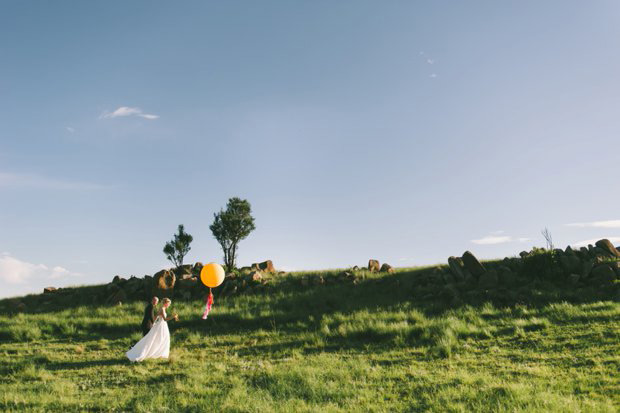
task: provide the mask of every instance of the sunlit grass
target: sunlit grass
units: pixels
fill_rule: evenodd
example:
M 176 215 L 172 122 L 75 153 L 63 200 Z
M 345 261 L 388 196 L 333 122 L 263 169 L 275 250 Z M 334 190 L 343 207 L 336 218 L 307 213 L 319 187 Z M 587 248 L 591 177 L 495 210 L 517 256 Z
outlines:
M 292 274 L 277 280 L 269 292 L 217 298 L 208 321 L 201 320 L 202 301 L 184 302 L 173 299 L 172 311 L 181 315 L 180 323 L 171 323 L 172 341 L 171 359 L 130 364 L 123 353 L 141 337 L 139 327 L 144 303 L 131 302 L 118 306 L 66 306 L 38 313 L 0 315 L 0 410 L 5 411 L 37 410 L 44 411 L 300 411 L 417 411 L 460 412 L 515 411 L 550 412 L 582 411 L 613 412 L 620 408 L 620 303 L 607 300 L 577 303 L 561 301 L 503 306 L 489 301 L 458 306 L 417 300 L 410 290 L 406 278 L 368 273 L 364 285 L 341 284 L 301 287 L 299 278 L 318 274 Z

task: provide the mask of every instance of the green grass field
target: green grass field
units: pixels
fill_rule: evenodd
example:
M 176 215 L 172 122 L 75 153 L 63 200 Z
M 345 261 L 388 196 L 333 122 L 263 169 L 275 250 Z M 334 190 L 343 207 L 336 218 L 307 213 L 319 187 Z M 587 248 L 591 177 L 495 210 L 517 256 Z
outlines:
M 483 292 L 463 303 L 421 298 L 414 288 L 420 269 L 400 270 L 394 275 L 365 275 L 358 284 L 348 283 L 300 287 L 299 273 L 272 279 L 268 289 L 231 297 L 217 297 L 209 320 L 201 320 L 202 302 L 173 301 L 171 310 L 182 317 L 178 323 L 171 322 L 171 359 L 130 364 L 123 355 L 141 336 L 139 329 L 144 303 L 132 302 L 117 306 L 84 305 L 34 309 L 29 313 L 13 314 L 6 300 L 0 310 L 0 411 L 112 411 L 349 412 L 354 411 L 521 412 L 616 412 L 620 407 L 620 302 L 563 291 L 533 288 L 525 295 L 508 304 L 499 293 Z

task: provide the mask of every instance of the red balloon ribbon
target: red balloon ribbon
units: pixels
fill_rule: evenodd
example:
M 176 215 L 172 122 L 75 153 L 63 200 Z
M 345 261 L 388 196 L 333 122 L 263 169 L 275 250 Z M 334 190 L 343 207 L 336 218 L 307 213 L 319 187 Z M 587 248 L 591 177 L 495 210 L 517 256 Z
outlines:
M 211 288 L 209 288 L 209 293 L 207 301 L 204 312 L 202 316 L 203 321 L 204 320 L 208 318 L 207 317 L 211 309 L 213 302 L 213 295 L 211 291 Z

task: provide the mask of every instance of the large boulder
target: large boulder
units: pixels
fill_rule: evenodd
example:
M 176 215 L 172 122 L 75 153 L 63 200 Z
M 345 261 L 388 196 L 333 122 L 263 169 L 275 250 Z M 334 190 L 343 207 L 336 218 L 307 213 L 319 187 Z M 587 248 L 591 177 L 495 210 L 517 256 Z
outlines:
M 261 281 L 263 277 L 260 271 L 251 271 L 248 276 L 250 280 L 254 281 L 255 282 L 259 282 Z
M 602 264 L 592 269 L 590 276 L 591 281 L 595 283 L 608 283 L 612 282 L 616 279 L 616 275 L 612 267 L 606 264 Z
M 589 259 L 582 262 L 581 275 L 580 279 L 585 279 L 589 277 L 592 270 L 595 262 L 594 259 Z
M 394 270 L 389 264 L 385 263 L 381 266 L 380 271 L 380 272 L 393 273 L 394 273 Z
M 270 260 L 266 260 L 266 261 L 259 263 L 253 263 L 251 267 L 256 270 L 264 272 L 271 273 L 275 272 L 275 268 L 272 261 Z
M 483 289 L 489 289 L 497 287 L 498 283 L 498 275 L 497 271 L 493 270 L 489 270 L 481 274 L 478 283 L 479 287 Z
M 368 263 L 368 270 L 372 272 L 376 272 L 380 271 L 380 264 L 378 260 L 370 259 Z
M 620 251 L 618 251 L 608 239 L 602 239 L 596 242 L 596 247 L 600 248 L 604 250 L 614 257 L 620 258 Z
M 176 281 L 175 286 L 175 288 L 177 288 L 181 290 L 190 290 L 195 288 L 198 284 L 198 278 L 196 277 L 192 277 L 188 278 L 182 279 Z
M 498 280 L 501 285 L 508 286 L 512 286 L 516 285 L 517 281 L 516 280 L 516 275 L 509 267 L 505 266 L 500 266 L 498 269 Z
M 465 270 L 463 262 L 461 258 L 452 256 L 448 258 L 448 264 L 451 272 L 454 277 L 457 281 L 464 281 L 466 277 L 464 272 Z
M 470 273 L 476 277 L 479 277 L 487 271 L 480 262 L 470 251 L 466 251 L 462 256 L 462 260 L 465 267 Z
M 581 268 L 582 263 L 578 257 L 573 253 L 571 254 L 565 254 L 560 256 L 559 259 L 560 264 L 565 274 L 578 273 Z
M 176 268 L 173 271 L 175 275 L 176 279 L 182 279 L 191 278 L 193 274 L 192 273 L 192 266 L 188 264 L 187 265 L 183 265 Z
M 162 270 L 153 275 L 154 287 L 155 291 L 157 295 L 163 297 L 167 297 L 171 296 L 176 282 L 176 277 L 173 271 L 166 270 Z

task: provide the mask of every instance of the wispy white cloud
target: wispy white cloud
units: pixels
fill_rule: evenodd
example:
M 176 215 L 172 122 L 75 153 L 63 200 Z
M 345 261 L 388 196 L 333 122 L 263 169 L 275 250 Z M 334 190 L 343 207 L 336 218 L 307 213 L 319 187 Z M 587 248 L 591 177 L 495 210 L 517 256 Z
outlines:
M 429 57 L 426 61 L 428 64 L 433 65 L 435 62 L 435 60 L 430 58 Z
M 428 76 L 431 78 L 436 78 L 439 76 L 435 73 L 433 73 Z
M 35 264 L 20 260 L 7 253 L 3 253 L 0 257 L 0 282 L 11 284 L 40 284 L 42 289 L 47 281 L 56 281 L 81 276 L 81 274 L 70 271 L 60 266 L 49 267 L 43 264 Z
M 159 115 L 151 114 L 143 112 L 140 108 L 136 107 L 132 107 L 122 106 L 111 112 L 105 111 L 100 115 L 100 119 L 111 119 L 121 117 L 135 116 L 150 120 L 154 120 L 159 118 Z
M 564 224 L 569 227 L 592 228 L 620 228 L 620 220 L 609 220 L 605 221 L 598 221 L 582 223 L 576 223 Z
M 66 129 L 69 133 L 74 133 L 75 131 L 75 129 L 73 127 L 67 126 Z
M 489 245 L 505 243 L 513 241 L 511 240 L 513 239 L 509 236 L 500 236 L 491 235 L 478 239 L 471 240 L 472 243 L 480 245 Z
M 92 183 L 54 179 L 34 174 L 21 174 L 0 172 L 0 189 L 5 188 L 32 188 L 45 189 L 68 190 L 93 190 L 106 188 L 105 186 Z
M 571 246 L 579 248 L 582 247 L 586 246 L 590 244 L 594 245 L 595 243 L 601 239 L 605 238 L 609 240 L 611 242 L 615 244 L 620 242 L 620 237 L 602 237 L 600 238 L 592 239 L 580 241 L 575 243 L 572 243 Z
M 479 245 L 492 245 L 513 242 L 525 242 L 530 241 L 530 238 L 526 238 L 522 237 L 517 238 L 507 235 L 499 235 L 504 233 L 504 231 L 494 231 L 490 235 L 477 239 L 471 240 L 472 243 Z

